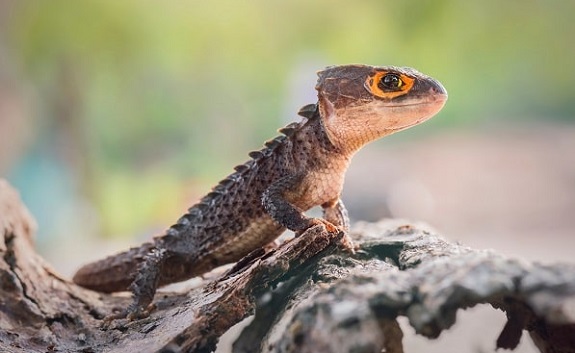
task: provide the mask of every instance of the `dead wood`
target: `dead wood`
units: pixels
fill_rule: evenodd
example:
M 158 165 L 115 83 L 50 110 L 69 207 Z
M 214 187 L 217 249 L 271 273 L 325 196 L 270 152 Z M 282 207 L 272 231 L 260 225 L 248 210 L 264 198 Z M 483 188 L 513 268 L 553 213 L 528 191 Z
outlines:
M 132 322 L 120 320 L 106 326 L 101 319 L 115 309 L 127 306 L 131 298 L 125 295 L 107 295 L 86 290 L 57 275 L 33 249 L 34 222 L 20 201 L 17 194 L 6 182 L 0 181 L 0 294 L 0 352 L 212 352 L 220 336 L 232 326 L 251 315 L 255 318 L 245 327 L 233 346 L 235 352 L 402 352 L 402 332 L 395 318 L 405 315 L 418 333 L 432 339 L 455 324 L 456 311 L 485 302 L 506 313 L 508 321 L 499 337 L 484 337 L 503 348 L 515 348 L 525 330 L 541 352 L 575 352 L 575 264 L 542 265 L 504 257 L 491 251 L 476 250 L 448 242 L 423 227 L 387 222 L 358 224 L 353 235 L 358 250 L 351 254 L 337 247 L 343 235 L 326 232 L 320 225 L 275 249 L 255 251 L 227 272 L 186 293 L 160 293 L 156 297 L 157 308 L 149 318 Z

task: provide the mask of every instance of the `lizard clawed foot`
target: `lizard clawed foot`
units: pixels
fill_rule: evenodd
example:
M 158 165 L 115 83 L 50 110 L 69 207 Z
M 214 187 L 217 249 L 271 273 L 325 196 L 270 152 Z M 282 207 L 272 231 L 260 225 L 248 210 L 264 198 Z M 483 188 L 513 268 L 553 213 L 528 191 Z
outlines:
M 309 226 L 306 228 L 295 232 L 295 236 L 298 237 L 302 235 L 304 233 L 309 229 L 317 225 L 323 225 L 328 233 L 338 233 L 342 231 L 344 231 L 343 230 L 339 228 L 332 223 L 328 221 L 321 218 L 310 218 L 309 221 Z
M 320 218 L 315 218 L 311 220 L 315 220 L 319 221 L 315 224 L 323 224 L 328 232 L 333 233 L 343 233 L 341 240 L 339 245 L 343 248 L 343 250 L 355 255 L 355 247 L 352 240 L 346 227 L 339 227 L 328 221 Z
M 125 309 L 120 311 L 121 312 L 111 314 L 107 316 L 103 319 L 103 327 L 108 328 L 113 321 L 117 320 L 126 319 L 129 321 L 133 321 L 145 318 L 149 316 L 152 311 L 156 308 L 155 304 L 151 304 L 146 307 L 148 308 L 139 307 L 132 305 Z
M 339 227 L 328 221 L 321 218 L 310 218 L 310 227 L 306 229 L 301 231 L 295 232 L 295 236 L 298 237 L 304 233 L 309 229 L 317 225 L 323 225 L 328 233 L 343 233 L 343 235 L 339 245 L 346 251 L 352 254 L 355 254 L 355 247 L 351 238 L 347 230 L 343 227 Z
M 356 253 L 356 247 L 353 242 L 348 232 L 344 232 L 344 234 L 341 240 L 339 245 L 343 248 L 343 250 L 348 252 L 352 255 Z
M 156 309 L 156 305 L 154 304 L 150 304 L 145 309 L 141 307 L 137 307 L 132 309 L 129 308 L 126 317 L 129 321 L 139 320 L 140 319 L 147 318 L 150 314 L 150 313 Z

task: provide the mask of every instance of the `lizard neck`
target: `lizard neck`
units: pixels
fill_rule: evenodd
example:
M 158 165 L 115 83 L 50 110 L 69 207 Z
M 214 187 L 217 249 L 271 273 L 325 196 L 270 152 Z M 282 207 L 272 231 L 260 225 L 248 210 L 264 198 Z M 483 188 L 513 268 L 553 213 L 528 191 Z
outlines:
M 316 117 L 302 124 L 289 140 L 290 148 L 286 150 L 293 163 L 294 173 L 303 175 L 303 179 L 299 183 L 287 196 L 290 202 L 302 210 L 307 210 L 312 207 L 336 202 L 340 197 L 344 182 L 346 172 L 351 158 L 350 154 L 345 153 L 332 143 L 320 118 Z
M 337 145 L 330 136 L 322 119 L 317 117 L 304 123 L 298 131 L 292 137 L 293 148 L 292 153 L 297 162 L 303 166 L 308 170 L 329 168 L 334 164 L 342 167 L 344 172 L 353 154 Z
M 320 95 L 319 102 L 320 119 L 325 136 L 336 149 L 349 160 L 358 151 L 368 143 L 391 133 L 391 131 L 379 128 L 377 122 L 380 118 L 367 108 L 360 105 L 344 109 L 336 110 L 331 102 Z M 357 121 L 357 116 L 363 116 L 363 121 Z M 372 117 L 374 122 L 367 118 Z
M 340 198 L 346 174 L 352 155 L 333 143 L 329 136 L 322 119 L 318 115 L 302 125 L 292 138 L 292 155 L 296 169 L 305 175 L 297 191 L 298 197 L 292 200 L 295 205 L 304 211 L 315 206 L 336 202 Z

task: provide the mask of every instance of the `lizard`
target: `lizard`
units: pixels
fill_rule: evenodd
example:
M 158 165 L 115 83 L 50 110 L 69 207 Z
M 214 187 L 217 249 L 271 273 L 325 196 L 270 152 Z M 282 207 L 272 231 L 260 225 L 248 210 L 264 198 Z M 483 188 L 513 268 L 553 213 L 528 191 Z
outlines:
M 86 288 L 102 292 L 132 291 L 133 301 L 125 310 L 113 318 L 139 319 L 148 315 L 158 287 L 202 275 L 221 265 L 236 262 L 253 251 L 274 242 L 286 229 L 294 231 L 297 236 L 314 225 L 323 224 L 328 231 L 347 231 L 350 225 L 347 211 L 340 197 L 346 171 L 353 155 L 367 143 L 424 122 L 440 111 L 447 99 L 447 92 L 440 82 L 411 68 L 390 66 L 373 66 L 354 64 L 328 67 L 318 73 L 317 89 L 318 102 L 305 106 L 297 113 L 304 118 L 279 130 L 281 135 L 266 142 L 264 148 L 249 153 L 250 158 L 246 163 L 236 166 L 234 172 L 220 182 L 163 234 L 139 246 L 81 267 L 73 277 L 73 282 Z M 323 207 L 323 218 L 308 217 L 304 212 L 315 206 Z

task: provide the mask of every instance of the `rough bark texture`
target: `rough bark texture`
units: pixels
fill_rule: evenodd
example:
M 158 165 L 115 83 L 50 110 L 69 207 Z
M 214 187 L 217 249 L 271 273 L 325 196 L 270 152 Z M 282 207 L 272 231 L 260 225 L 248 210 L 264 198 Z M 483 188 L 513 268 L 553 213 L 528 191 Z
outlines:
M 219 337 L 236 323 L 255 313 L 254 320 L 245 328 L 232 347 L 235 352 L 402 352 L 402 332 L 395 318 L 405 315 L 418 333 L 432 339 L 454 324 L 457 310 L 485 302 L 507 313 L 508 321 L 499 337 L 484 337 L 503 348 L 515 348 L 525 329 L 541 352 L 575 352 L 575 264 L 541 265 L 507 258 L 490 251 L 479 251 L 448 242 L 422 227 L 391 222 L 357 225 L 353 235 L 358 249 L 355 254 L 346 253 L 337 246 L 343 234 L 327 233 L 322 226 L 314 227 L 299 237 L 268 251 L 255 251 L 227 272 L 187 293 L 160 293 L 156 297 L 157 308 L 149 318 L 132 322 L 121 320 L 105 325 L 102 318 L 116 309 L 129 305 L 128 296 L 102 294 L 83 289 L 58 276 L 33 249 L 34 222 L 20 201 L 16 192 L 5 182 L 0 181 L 0 306 L 0 352 L 128 352 L 210 352 L 216 347 Z

